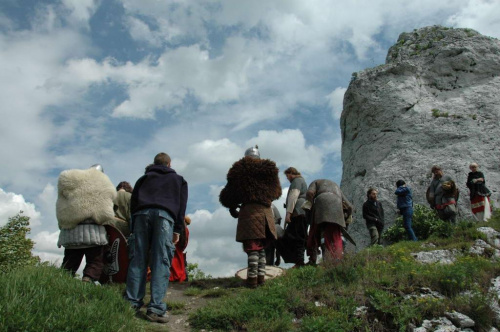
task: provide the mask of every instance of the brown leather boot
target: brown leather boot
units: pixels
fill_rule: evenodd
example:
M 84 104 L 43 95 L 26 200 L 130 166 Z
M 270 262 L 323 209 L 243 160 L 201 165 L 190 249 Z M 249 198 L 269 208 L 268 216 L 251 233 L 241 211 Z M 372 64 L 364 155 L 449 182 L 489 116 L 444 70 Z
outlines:
M 253 277 L 251 278 L 247 278 L 246 282 L 246 286 L 249 288 L 257 288 L 257 277 Z
M 264 284 L 265 282 L 265 276 L 263 275 L 258 275 L 257 278 L 257 282 L 259 286 Z

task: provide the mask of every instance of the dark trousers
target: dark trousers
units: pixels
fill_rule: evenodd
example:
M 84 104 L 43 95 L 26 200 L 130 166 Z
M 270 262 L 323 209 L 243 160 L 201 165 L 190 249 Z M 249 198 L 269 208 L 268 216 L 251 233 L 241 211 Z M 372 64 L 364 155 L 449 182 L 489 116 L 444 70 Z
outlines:
M 307 228 L 308 226 L 306 217 L 302 215 L 298 215 L 300 216 L 291 217 L 291 222 L 288 224 L 287 229 L 293 239 L 295 255 L 296 259 L 295 260 L 295 264 L 300 264 L 298 265 L 304 264 L 304 255 L 306 246 L 307 236 Z
M 63 261 L 61 267 L 69 271 L 74 275 L 78 269 L 84 256 L 85 256 L 86 260 L 86 264 L 83 272 L 84 276 L 88 276 L 94 280 L 99 280 L 104 266 L 104 246 L 98 246 L 94 247 L 77 249 L 64 249 L 64 256 Z
M 266 256 L 266 265 L 274 265 L 279 266 L 281 262 L 279 251 L 276 247 L 276 244 L 273 240 L 269 246 L 265 248 Z M 275 259 L 275 253 L 276 255 L 276 262 Z

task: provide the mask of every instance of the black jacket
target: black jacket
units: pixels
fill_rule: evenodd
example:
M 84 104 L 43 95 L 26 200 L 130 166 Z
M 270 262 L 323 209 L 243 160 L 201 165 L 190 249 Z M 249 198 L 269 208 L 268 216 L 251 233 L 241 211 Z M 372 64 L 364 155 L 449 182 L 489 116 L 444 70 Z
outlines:
M 376 207 L 373 200 L 367 200 L 363 205 L 363 218 L 366 220 L 366 224 L 368 228 L 375 226 L 378 228 L 384 228 L 384 213 L 382 205 L 380 201 L 376 201 Z
M 184 219 L 188 196 L 188 185 L 184 178 L 176 173 L 173 169 L 162 165 L 152 165 L 147 168 L 145 175 L 138 179 L 134 187 L 131 199 L 131 213 L 133 214 L 140 210 L 148 208 L 156 208 L 166 210 L 172 214 L 175 219 L 174 230 L 175 233 L 181 233 L 184 227 Z

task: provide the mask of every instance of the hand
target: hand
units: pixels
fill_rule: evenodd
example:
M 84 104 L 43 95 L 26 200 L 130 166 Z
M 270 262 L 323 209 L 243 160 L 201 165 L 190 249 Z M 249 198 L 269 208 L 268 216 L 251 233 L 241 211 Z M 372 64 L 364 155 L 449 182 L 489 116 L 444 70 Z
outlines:
M 472 181 L 473 183 L 477 183 L 478 181 L 478 179 L 473 179 Z
M 239 214 L 239 210 L 236 209 L 238 208 L 230 208 L 229 211 L 232 217 L 234 218 L 238 218 Z
M 179 241 L 180 237 L 180 234 L 177 233 L 173 233 L 173 239 L 172 241 L 175 246 Z
M 289 212 L 287 212 L 285 219 L 286 224 L 287 223 L 290 223 L 291 221 L 291 213 Z

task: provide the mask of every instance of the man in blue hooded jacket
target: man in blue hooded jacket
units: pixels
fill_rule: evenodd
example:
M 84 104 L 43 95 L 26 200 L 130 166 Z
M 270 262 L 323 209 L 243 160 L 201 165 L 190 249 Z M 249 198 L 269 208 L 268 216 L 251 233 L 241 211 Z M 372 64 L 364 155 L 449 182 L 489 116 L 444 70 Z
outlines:
M 144 175 L 135 184 L 131 199 L 131 208 L 132 220 L 130 225 L 131 233 L 129 240 L 129 264 L 127 280 L 126 298 L 137 311 L 142 307 L 145 293 L 147 271 L 148 263 L 151 269 L 151 300 L 147 307 L 146 318 L 151 321 L 161 323 L 168 322 L 166 313 L 167 307 L 163 300 L 167 290 L 175 244 L 179 241 L 179 236 L 185 226 L 184 220 L 188 196 L 188 183 L 170 167 L 171 160 L 167 153 L 158 153 L 154 159 L 154 164 L 147 167 Z
M 410 240 L 414 241 L 418 240 L 412 228 L 413 207 L 412 192 L 411 188 L 407 186 L 404 180 L 398 180 L 396 183 L 396 188 L 395 195 L 397 195 L 397 207 L 400 211 L 403 218 L 403 225 L 407 233 Z

